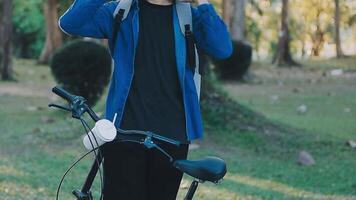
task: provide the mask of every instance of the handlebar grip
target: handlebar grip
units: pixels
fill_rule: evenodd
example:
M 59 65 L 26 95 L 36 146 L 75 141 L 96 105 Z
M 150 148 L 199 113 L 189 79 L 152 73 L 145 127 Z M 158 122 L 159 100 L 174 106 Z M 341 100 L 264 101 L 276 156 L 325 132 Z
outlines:
M 163 141 L 167 143 L 169 143 L 176 146 L 180 146 L 181 143 L 178 141 L 162 136 L 158 135 L 153 133 L 153 138 L 157 139 L 158 140 Z
M 71 94 L 62 88 L 61 88 L 57 86 L 53 88 L 52 91 L 54 93 L 61 97 L 70 102 L 73 102 L 74 100 L 74 95 Z

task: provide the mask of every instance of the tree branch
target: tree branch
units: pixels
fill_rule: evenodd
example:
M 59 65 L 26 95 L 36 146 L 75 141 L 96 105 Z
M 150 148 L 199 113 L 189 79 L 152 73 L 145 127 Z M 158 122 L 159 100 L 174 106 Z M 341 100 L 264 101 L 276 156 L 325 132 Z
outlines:
M 254 0 L 249 0 L 249 1 L 253 7 L 257 10 L 258 14 L 261 16 L 264 14 L 262 9 L 259 7 L 258 3 Z

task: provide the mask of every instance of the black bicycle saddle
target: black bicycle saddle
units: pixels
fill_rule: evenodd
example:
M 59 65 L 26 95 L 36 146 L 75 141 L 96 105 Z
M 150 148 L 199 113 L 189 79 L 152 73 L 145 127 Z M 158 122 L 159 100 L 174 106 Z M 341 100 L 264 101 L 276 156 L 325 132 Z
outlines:
M 215 157 L 207 157 L 200 160 L 193 161 L 185 160 L 179 160 L 175 161 L 173 165 L 178 169 L 183 172 L 199 180 L 204 181 L 208 181 L 216 183 L 224 177 L 227 171 L 225 161 L 219 158 Z

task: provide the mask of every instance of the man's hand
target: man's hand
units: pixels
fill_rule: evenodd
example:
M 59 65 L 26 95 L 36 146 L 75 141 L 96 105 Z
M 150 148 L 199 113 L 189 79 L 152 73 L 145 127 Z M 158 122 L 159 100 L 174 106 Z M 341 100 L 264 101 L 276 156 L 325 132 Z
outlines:
M 176 1 L 188 3 L 195 3 L 196 2 L 200 5 L 209 3 L 209 1 L 207 0 L 176 0 Z

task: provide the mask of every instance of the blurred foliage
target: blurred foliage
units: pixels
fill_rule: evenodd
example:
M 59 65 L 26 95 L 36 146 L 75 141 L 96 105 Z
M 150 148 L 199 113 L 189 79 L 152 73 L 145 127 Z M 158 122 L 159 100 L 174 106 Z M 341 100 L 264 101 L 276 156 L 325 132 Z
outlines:
M 25 0 L 27 1 L 19 0 L 14 0 L 14 9 L 13 18 L 15 34 L 15 52 L 18 57 L 31 58 L 37 57 L 40 53 L 42 49 L 44 43 L 45 37 L 44 19 L 42 13 L 42 0 Z
M 259 54 L 258 54 L 260 47 L 261 39 L 263 32 L 261 28 L 258 24 L 257 21 L 253 20 L 251 17 L 247 17 L 246 22 L 246 28 L 248 31 L 247 39 L 248 39 L 253 46 L 257 53 L 257 57 L 259 57 Z
M 75 40 L 64 45 L 54 54 L 51 64 L 52 73 L 56 81 L 69 91 L 75 94 L 85 97 L 88 101 L 89 105 L 94 105 L 100 98 L 109 82 L 111 74 L 111 57 L 107 49 L 103 46 L 95 42 L 79 40 Z
M 290 0 L 290 22 L 291 44 L 291 50 L 293 54 L 302 55 L 309 55 L 312 47 L 317 48 L 321 52 L 324 44 L 333 44 L 334 8 L 334 0 L 310 0 L 306 1 L 298 0 Z M 274 55 L 274 46 L 278 39 L 278 35 L 281 7 L 281 0 L 246 0 L 246 28 L 247 38 L 253 47 L 256 55 Z M 14 15 L 13 19 L 15 27 L 15 39 L 16 55 L 19 57 L 25 57 L 36 58 L 40 53 L 44 43 L 45 37 L 45 30 L 42 9 L 44 0 L 14 0 Z M 356 29 L 356 5 L 353 0 L 340 0 L 341 18 L 341 29 L 350 30 L 346 38 L 342 38 L 344 42 L 356 40 L 356 34 L 352 34 Z M 58 7 L 59 15 L 62 15 L 70 6 L 74 0 L 58 0 L 59 4 Z M 210 0 L 220 14 L 222 13 L 222 0 Z M 74 38 L 65 36 L 64 40 L 71 40 Z
M 258 56 L 260 52 L 264 54 L 274 55 L 275 49 L 271 48 L 273 44 L 277 43 L 278 37 L 279 21 L 280 15 L 279 17 L 280 8 L 277 7 L 274 2 L 266 1 L 254 1 L 256 2 L 256 6 L 251 4 L 246 4 L 246 17 L 247 21 L 246 22 L 247 38 L 252 45 L 255 51 L 255 54 Z M 261 9 L 262 13 L 260 13 L 255 9 L 257 5 L 260 10 Z
M 319 51 L 322 51 L 323 45 L 333 43 L 334 19 L 334 0 L 310 0 L 306 1 L 298 0 L 290 0 L 290 22 L 291 44 L 291 50 L 293 54 L 304 55 L 311 54 L 310 50 L 313 46 L 317 47 Z M 274 55 L 276 42 L 277 44 L 280 19 L 281 5 L 281 0 L 272 0 L 268 1 L 255 1 L 257 5 L 262 11 L 262 15 L 256 11 L 255 5 L 247 4 L 246 10 L 247 20 L 247 38 L 253 45 L 255 51 L 271 55 Z M 356 4 L 349 0 L 340 0 L 341 25 L 341 29 L 355 29 L 355 22 Z M 258 34 L 260 29 L 263 34 Z
M 322 49 L 325 42 L 332 42 L 333 38 L 333 30 L 334 22 L 333 24 L 334 12 L 334 0 L 310 0 L 308 1 L 293 1 L 291 6 L 299 9 L 294 9 L 291 16 L 295 19 L 299 19 L 299 21 L 294 20 L 295 22 L 293 27 L 294 37 L 303 43 L 306 39 L 312 43 L 312 55 L 318 55 Z M 341 13 L 345 13 L 344 7 L 342 5 L 341 9 Z M 341 20 L 341 24 L 343 24 L 344 19 L 342 16 Z
M 234 49 L 232 54 L 228 59 L 222 60 L 216 60 L 214 61 L 215 67 L 215 71 L 217 74 L 218 78 L 222 79 L 223 80 L 241 80 L 248 70 L 250 66 L 252 59 L 252 47 L 248 44 L 238 41 L 233 41 L 233 49 Z
M 14 13 L 13 18 L 15 33 L 15 56 L 23 58 L 37 58 L 40 54 L 44 44 L 45 40 L 45 24 L 43 14 L 43 8 L 44 0 L 25 0 L 27 1 L 19 0 L 14 0 Z M 58 7 L 60 16 L 68 9 L 73 2 L 72 0 L 59 0 L 59 4 Z

